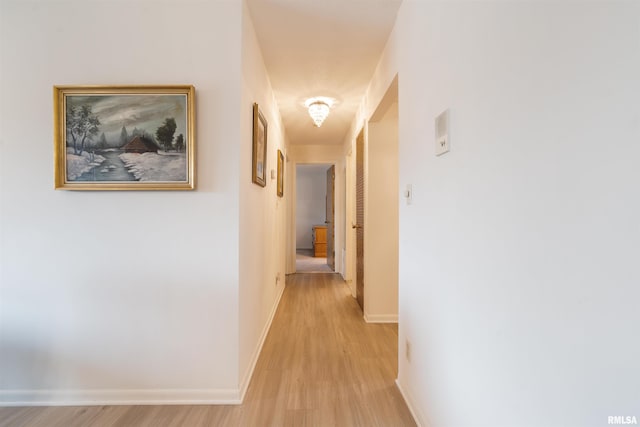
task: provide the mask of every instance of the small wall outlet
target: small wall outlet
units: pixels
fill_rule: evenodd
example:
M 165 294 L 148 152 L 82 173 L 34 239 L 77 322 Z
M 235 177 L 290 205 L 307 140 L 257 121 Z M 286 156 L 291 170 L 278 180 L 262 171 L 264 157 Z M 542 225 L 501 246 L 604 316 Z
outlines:
M 281 274 L 282 273 L 278 272 L 275 279 L 275 285 L 277 286 L 279 283 L 281 279 Z
M 408 362 L 411 362 L 411 344 L 409 340 L 407 339 L 405 342 L 405 356 Z

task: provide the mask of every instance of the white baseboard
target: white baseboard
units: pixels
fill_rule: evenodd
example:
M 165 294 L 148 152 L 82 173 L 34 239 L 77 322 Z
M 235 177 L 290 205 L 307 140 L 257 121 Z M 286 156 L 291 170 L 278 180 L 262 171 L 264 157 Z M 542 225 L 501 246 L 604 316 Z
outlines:
M 373 315 L 366 313 L 364 315 L 364 320 L 368 323 L 398 323 L 398 314 L 391 314 Z
M 240 404 L 243 401 L 249 385 L 259 357 L 261 353 L 262 349 L 281 299 L 284 292 L 285 286 L 281 286 L 281 289 L 277 297 L 274 305 L 268 319 L 262 332 L 260 338 L 253 355 L 249 366 L 240 384 Z
M 186 405 L 241 404 L 239 389 L 120 389 L 84 390 L 0 390 L 0 407 L 15 406 L 79 406 L 112 405 Z
M 426 427 L 429 425 L 426 421 L 426 419 L 419 410 L 412 397 L 408 391 L 404 390 L 399 380 L 397 378 L 395 382 L 409 409 L 416 423 L 417 427 Z

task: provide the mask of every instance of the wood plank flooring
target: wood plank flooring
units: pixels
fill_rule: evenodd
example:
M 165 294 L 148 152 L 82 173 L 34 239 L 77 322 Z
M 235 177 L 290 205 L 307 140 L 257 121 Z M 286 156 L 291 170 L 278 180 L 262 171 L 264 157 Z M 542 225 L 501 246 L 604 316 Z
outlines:
M 232 426 L 385 426 L 415 426 L 414 421 L 394 382 L 397 375 L 397 324 L 366 324 L 355 300 L 351 297 L 346 286 L 337 274 L 297 274 L 287 277 L 287 286 L 266 341 L 244 401 L 243 405 L 189 406 L 102 406 L 78 407 L 0 408 L 0 427 L 4 427 L 165 426 L 169 427 Z

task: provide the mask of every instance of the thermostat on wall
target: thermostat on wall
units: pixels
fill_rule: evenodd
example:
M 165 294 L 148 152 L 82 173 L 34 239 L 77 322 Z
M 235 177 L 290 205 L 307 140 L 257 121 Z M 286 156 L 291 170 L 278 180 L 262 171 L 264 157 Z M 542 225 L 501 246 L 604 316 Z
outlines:
M 449 151 L 450 150 L 449 129 L 449 110 L 447 109 L 435 118 L 435 153 L 437 157 Z

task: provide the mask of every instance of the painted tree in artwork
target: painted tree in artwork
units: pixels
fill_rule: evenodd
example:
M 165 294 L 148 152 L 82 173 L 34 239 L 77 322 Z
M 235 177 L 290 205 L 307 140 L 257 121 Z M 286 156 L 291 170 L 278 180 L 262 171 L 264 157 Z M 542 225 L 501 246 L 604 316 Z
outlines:
M 163 146 L 166 151 L 172 148 L 172 143 L 174 136 L 175 131 L 177 127 L 176 122 L 174 118 L 166 118 L 162 126 L 159 127 L 156 132 L 156 136 L 159 143 Z
M 129 135 L 125 126 L 123 126 L 121 131 L 120 140 L 120 146 L 122 146 L 126 145 L 129 141 Z
M 100 123 L 98 116 L 93 114 L 91 105 L 83 105 L 78 107 L 67 105 L 66 126 L 67 132 L 71 137 L 73 147 L 75 155 L 81 155 L 84 149 L 86 142 L 91 141 L 94 136 L 98 134 Z
M 97 147 L 103 149 L 107 148 L 107 142 L 105 134 L 102 131 Z
M 179 134 L 176 139 L 176 149 L 179 153 L 180 152 L 184 151 L 184 138 L 183 134 Z

